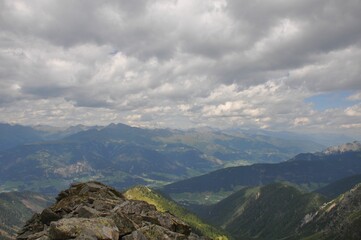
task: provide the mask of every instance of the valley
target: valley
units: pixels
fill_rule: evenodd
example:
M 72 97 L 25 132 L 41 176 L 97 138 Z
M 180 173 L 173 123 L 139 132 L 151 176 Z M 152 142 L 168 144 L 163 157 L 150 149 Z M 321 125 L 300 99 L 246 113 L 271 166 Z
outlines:
M 321 150 L 323 145 L 298 139 L 292 140 L 248 133 L 230 133 L 212 129 L 192 129 L 187 131 L 167 129 L 144 129 L 121 124 L 113 124 L 103 127 L 95 126 L 91 127 L 79 126 L 61 130 L 42 127 L 35 128 L 2 124 L 2 136 L 10 135 L 9 143 L 1 143 L 0 150 L 0 191 L 27 190 L 51 194 L 55 194 L 60 190 L 68 186 L 71 182 L 80 181 L 98 180 L 121 189 L 127 188 L 136 184 L 143 184 L 156 187 L 203 174 L 229 166 L 247 165 L 259 162 L 282 162 L 301 152 L 311 152 Z
M 30 134 L 25 139 L 13 137 L 10 143 L 3 143 L 0 153 L 0 207 L 2 206 L 0 228 L 0 239 L 13 239 L 25 221 L 51 203 L 54 196 L 74 183 L 85 182 L 101 182 L 121 191 L 123 196 L 129 200 L 144 201 L 155 206 L 158 211 L 172 214 L 186 223 L 198 234 L 219 240 L 224 239 L 236 240 L 251 239 L 261 240 L 272 239 L 355 239 L 360 220 L 360 211 L 359 197 L 361 178 L 361 144 L 356 141 L 342 145 L 325 148 L 320 144 L 309 143 L 296 139 L 294 141 L 261 135 L 253 135 L 248 132 L 231 134 L 211 129 L 180 130 L 135 128 L 122 124 L 112 124 L 106 127 L 74 128 L 70 131 L 45 134 L 34 128 L 8 126 L 7 132 L 12 131 L 17 134 Z M 340 231 L 332 230 L 331 225 L 344 230 Z

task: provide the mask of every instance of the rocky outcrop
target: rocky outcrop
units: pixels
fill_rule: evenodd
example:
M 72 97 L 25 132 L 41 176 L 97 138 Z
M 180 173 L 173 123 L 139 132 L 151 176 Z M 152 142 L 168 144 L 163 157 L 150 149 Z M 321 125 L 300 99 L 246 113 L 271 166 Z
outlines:
M 123 195 L 112 188 L 97 182 L 89 182 L 85 183 L 74 184 L 68 189 L 60 193 L 55 204 L 44 210 L 39 214 L 35 214 L 26 224 L 18 235 L 17 239 L 22 240 L 36 240 L 87 239 L 118 240 L 116 239 L 133 240 L 162 239 L 196 240 L 205 238 L 192 233 L 190 226 L 169 213 L 162 213 L 156 210 L 154 206 L 143 201 L 131 200 L 127 200 Z

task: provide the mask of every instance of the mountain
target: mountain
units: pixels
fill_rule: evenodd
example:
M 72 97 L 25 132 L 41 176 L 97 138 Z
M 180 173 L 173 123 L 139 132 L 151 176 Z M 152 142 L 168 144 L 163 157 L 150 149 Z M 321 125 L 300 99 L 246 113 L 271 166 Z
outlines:
M 251 132 L 231 131 L 226 130 L 224 131 L 205 128 L 199 129 L 192 129 L 185 131 L 176 131 L 169 135 L 158 137 L 157 139 L 165 143 L 180 143 L 194 147 L 198 149 L 206 154 L 222 161 L 225 166 L 228 166 L 261 162 L 278 162 L 286 160 L 301 152 L 313 152 L 318 151 L 324 148 L 323 145 L 310 141 L 294 139 L 287 139 L 260 134 Z
M 361 233 L 361 184 L 357 184 L 354 188 L 323 205 L 316 211 L 311 212 L 304 217 L 303 221 L 298 230 L 299 235 L 303 237 L 303 239 L 314 240 L 327 240 L 336 239 L 355 240 L 360 239 Z
M 66 140 L 77 141 L 87 141 L 91 140 L 102 141 L 123 141 L 151 148 L 161 148 L 171 145 L 192 147 L 202 152 L 215 162 L 226 164 L 231 164 L 255 162 L 277 162 L 285 160 L 298 153 L 306 151 L 317 151 L 323 148 L 323 146 L 314 142 L 278 138 L 247 133 L 247 134 L 236 132 L 232 134 L 228 132 L 226 133 L 219 130 L 206 128 L 185 130 L 157 129 L 145 129 L 134 127 L 118 123 L 120 124 L 112 124 L 100 129 L 94 129 L 77 133 L 66 138 Z
M 42 140 L 41 132 L 29 127 L 18 125 L 12 125 L 8 124 L 0 123 L 0 151 L 14 147 L 20 145 L 33 142 L 37 142 Z
M 57 127 L 45 125 L 40 125 L 32 126 L 32 128 L 40 132 L 42 137 L 43 141 L 56 140 L 58 140 L 77 133 L 79 132 L 86 131 L 92 129 L 99 129 L 102 127 L 96 126 L 87 126 L 79 124 L 78 125 L 67 127 Z
M 66 131 L 37 125 L 37 131 L 43 131 L 41 136 L 43 140 L 19 145 L 12 148 L 0 151 L 0 191 L 27 190 L 53 194 L 75 181 L 99 180 L 118 188 L 123 189 L 136 184 L 143 184 L 157 186 L 199 175 L 230 165 L 236 165 L 248 163 L 254 161 L 280 161 L 294 153 L 308 147 L 280 139 L 258 136 L 242 136 L 238 133 L 234 135 L 226 134 L 217 130 L 201 129 L 183 131 L 166 129 L 144 129 L 121 124 L 111 124 L 105 127 L 93 127 L 77 126 L 73 128 L 74 133 L 61 139 L 51 140 L 45 140 L 51 136 L 47 134 L 57 132 L 58 136 Z
M 70 127 L 66 127 L 62 128 L 58 127 L 44 126 L 40 125 L 31 127 L 32 126 L 12 125 L 13 124 L 0 123 L 0 151 L 1 151 L 18 146 L 25 144 L 48 141 L 53 140 L 58 140 L 73 134 L 83 131 L 96 128 L 98 127 L 91 127 L 80 125 Z
M 361 182 L 361 174 L 357 174 L 350 177 L 344 178 L 337 181 L 331 183 L 321 188 L 314 190 L 318 193 L 321 194 L 329 199 L 331 199 L 335 198 L 341 194 L 351 189 L 356 185 Z
M 242 187 L 263 185 L 278 181 L 286 181 L 300 185 L 311 190 L 340 179 L 346 177 L 361 173 L 361 151 L 348 151 L 346 152 L 335 152 L 331 154 L 327 153 L 305 154 L 301 154 L 288 161 L 275 164 L 256 164 L 248 166 L 243 166 L 221 169 L 207 174 L 177 182 L 164 186 L 162 190 L 173 197 L 174 194 L 181 194 L 184 196 L 188 193 L 211 192 L 213 193 L 223 191 L 233 191 Z
M 26 192 L 8 192 L 6 193 L 0 193 L 0 239 L 4 240 L 11 239 L 15 239 L 16 234 L 25 223 L 34 213 L 42 211 L 46 206 L 50 205 L 50 201 L 49 197 L 41 195 L 36 193 Z
M 220 227 L 229 233 L 233 239 L 251 240 L 276 239 L 299 240 L 329 240 L 334 239 L 347 240 L 358 239 L 361 235 L 361 182 L 351 189 L 337 196 L 329 202 L 321 195 L 317 193 L 305 193 L 287 183 L 273 183 L 265 186 L 253 187 L 245 188 L 236 192 L 214 205 L 202 206 L 192 206 L 192 209 L 202 218 L 215 225 Z
M 361 140 L 359 137 L 357 138 L 341 134 L 326 132 L 320 133 L 319 131 L 318 133 L 308 132 L 309 133 L 304 132 L 300 133 L 301 132 L 279 131 L 273 131 L 261 129 L 251 129 L 247 130 L 233 129 L 228 129 L 232 132 L 235 131 L 239 131 L 248 132 L 254 134 L 262 135 L 284 139 L 293 140 L 299 140 L 302 142 L 308 142 L 311 144 L 316 142 L 325 146 L 329 146 L 338 145 L 342 144 L 346 142 L 351 142 L 355 140 Z
M 13 188 L 14 184 L 20 190 L 29 190 L 53 193 L 66 186 L 72 181 L 79 181 L 89 179 L 100 179 L 111 184 L 116 187 L 121 188 L 125 188 L 135 184 L 169 182 L 177 179 L 181 179 L 196 173 L 209 170 L 215 165 L 204 157 L 202 153 L 189 147 L 182 147 L 179 151 L 177 146 L 171 147 L 168 146 L 168 151 L 158 151 L 133 144 L 125 143 L 88 141 L 90 142 L 57 142 L 30 144 L 20 146 L 12 149 L 6 150 L 0 153 L 0 162 L 2 166 L 0 169 L 0 182 L 4 183 L 0 188 Z
M 207 239 L 193 233 L 190 226 L 170 213 L 157 211 L 155 206 L 142 201 L 126 199 L 121 193 L 112 188 L 98 182 L 88 182 L 84 183 L 73 184 L 69 189 L 61 192 L 56 199 L 56 203 L 48 208 L 44 209 L 40 214 L 36 214 L 30 219 L 19 233 L 17 239 L 27 240 L 34 239 L 103 239 L 116 240 L 120 239 L 124 240 L 139 239 L 181 239 L 188 240 Z
M 276 183 L 260 187 L 246 188 L 236 192 L 218 203 L 214 205 L 203 207 L 201 211 L 198 211 L 199 215 L 213 224 L 220 227 L 231 234 L 234 239 L 253 239 L 257 240 L 278 239 L 289 239 L 297 236 L 296 230 L 299 226 L 305 215 L 318 209 L 324 201 L 323 196 L 313 193 L 303 193 L 294 187 L 284 183 Z

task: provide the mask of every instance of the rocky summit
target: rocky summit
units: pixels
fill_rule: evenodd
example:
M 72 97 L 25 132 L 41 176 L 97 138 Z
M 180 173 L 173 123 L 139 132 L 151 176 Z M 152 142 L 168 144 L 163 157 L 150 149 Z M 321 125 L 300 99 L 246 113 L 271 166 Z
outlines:
M 118 239 L 127 240 L 176 239 L 182 240 L 185 239 L 194 240 L 207 238 L 199 236 L 192 232 L 190 226 L 169 213 L 162 213 L 157 211 L 156 207 L 143 201 L 131 200 L 126 199 L 121 193 L 112 188 L 98 182 L 89 182 L 74 184 L 68 189 L 61 192 L 56 199 L 56 203 L 50 207 L 45 209 L 39 214 L 35 214 L 24 226 L 17 237 L 20 240 L 40 240 L 85 239 L 89 240 L 93 239 L 112 240 Z

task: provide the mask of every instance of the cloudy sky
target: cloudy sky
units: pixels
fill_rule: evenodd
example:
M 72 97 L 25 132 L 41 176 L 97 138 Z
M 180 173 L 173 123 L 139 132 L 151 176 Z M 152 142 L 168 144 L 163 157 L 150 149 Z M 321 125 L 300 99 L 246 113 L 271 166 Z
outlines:
M 334 131 L 361 134 L 361 0 L 275 0 L 271 1 L 249 0 L 122 0 L 118 1 L 68 0 L 0 0 L 0 122 L 27 124 L 47 124 L 59 126 L 79 124 L 94 125 L 104 125 L 115 121 L 138 126 L 184 128 L 204 126 L 225 127 L 260 128 L 275 130 L 309 131 Z

